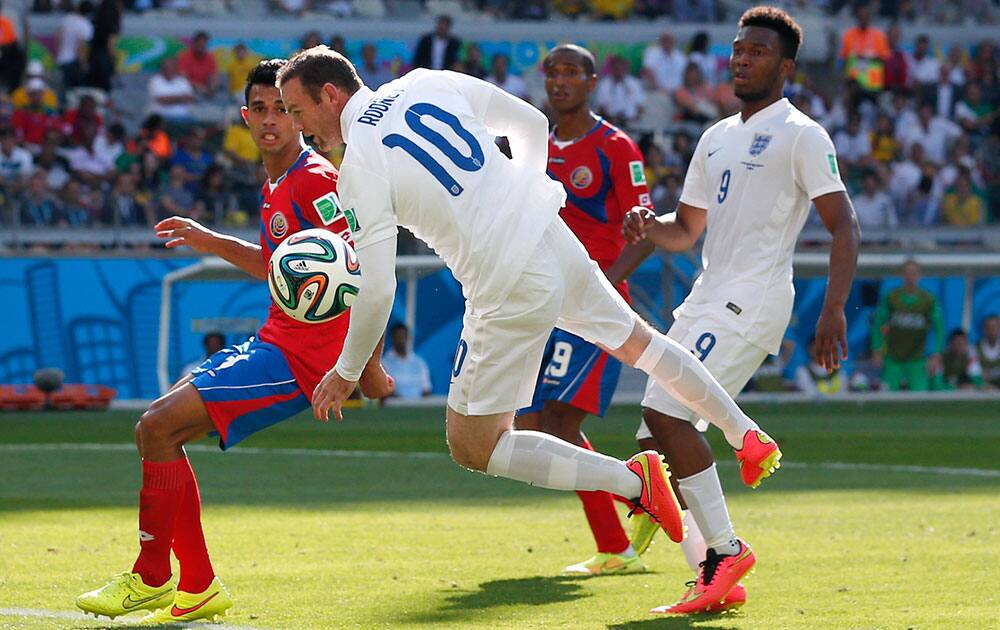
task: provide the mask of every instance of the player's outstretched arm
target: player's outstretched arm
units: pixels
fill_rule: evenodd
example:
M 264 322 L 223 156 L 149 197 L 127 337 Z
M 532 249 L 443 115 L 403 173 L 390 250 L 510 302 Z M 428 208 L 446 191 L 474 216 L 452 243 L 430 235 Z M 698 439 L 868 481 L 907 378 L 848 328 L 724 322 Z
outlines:
M 828 282 L 823 307 L 816 326 L 816 351 L 818 363 L 829 371 L 839 368 L 840 361 L 848 357 L 847 327 L 844 309 L 855 274 L 860 236 L 860 229 L 853 207 L 847 194 L 841 190 L 816 197 L 813 201 L 820 217 L 832 237 L 831 251 L 829 261 Z
M 323 422 L 328 421 L 331 409 L 338 420 L 342 420 L 342 404 L 353 391 L 378 342 L 382 338 L 387 324 L 395 293 L 396 234 L 356 250 L 362 271 L 363 284 L 351 307 L 349 327 L 342 352 L 336 364 L 316 387 L 313 394 L 313 408 L 316 419 Z
M 623 232 L 627 242 L 636 243 L 646 238 L 656 246 L 671 252 L 681 252 L 689 250 L 698 240 L 705 230 L 707 221 L 707 210 L 695 207 L 681 202 L 675 212 L 658 217 L 649 209 L 641 206 L 634 207 L 625 217 L 623 225 Z
M 157 236 L 166 240 L 165 247 L 170 248 L 186 246 L 201 254 L 210 254 L 220 257 L 258 279 L 266 279 L 266 266 L 263 259 L 260 246 L 235 237 L 218 233 L 205 227 L 190 218 L 173 216 L 159 222 L 154 226 Z

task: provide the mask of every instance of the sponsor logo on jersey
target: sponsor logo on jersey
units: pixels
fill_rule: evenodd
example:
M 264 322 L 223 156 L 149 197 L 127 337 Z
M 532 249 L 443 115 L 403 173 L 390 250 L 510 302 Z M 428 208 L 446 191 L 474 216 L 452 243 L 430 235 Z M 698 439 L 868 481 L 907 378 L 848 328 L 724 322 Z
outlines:
M 651 195 L 648 193 L 643 193 L 639 195 L 638 201 L 639 199 L 639 205 L 648 207 L 652 207 Z
M 583 189 L 589 186 L 593 181 L 593 173 L 587 166 L 580 166 L 573 170 L 570 177 L 571 184 L 574 188 Z
M 832 153 L 828 153 L 827 157 L 831 172 L 833 176 L 839 177 L 839 172 L 837 164 L 836 156 Z
M 352 233 L 360 232 L 361 228 L 360 224 L 356 216 L 356 212 L 354 208 L 350 208 L 345 211 L 343 215 L 347 218 L 348 225 Z
M 280 239 L 284 237 L 288 230 L 288 223 L 283 213 L 279 211 L 272 215 L 269 225 L 269 230 L 272 236 L 276 239 Z
M 548 161 L 554 164 L 564 164 L 566 160 L 564 159 L 566 158 L 558 157 L 550 157 Z
M 342 215 L 341 205 L 338 197 L 336 193 L 332 191 L 312 201 L 312 203 L 324 225 L 328 225 Z
M 632 186 L 644 186 L 647 184 L 642 161 L 629 161 L 629 169 Z
M 737 315 L 741 314 L 742 310 L 739 306 L 732 302 L 728 302 L 725 307 L 730 310 Z
M 754 138 L 749 150 L 749 154 L 752 156 L 759 156 L 768 147 L 773 135 L 763 134 L 755 134 Z

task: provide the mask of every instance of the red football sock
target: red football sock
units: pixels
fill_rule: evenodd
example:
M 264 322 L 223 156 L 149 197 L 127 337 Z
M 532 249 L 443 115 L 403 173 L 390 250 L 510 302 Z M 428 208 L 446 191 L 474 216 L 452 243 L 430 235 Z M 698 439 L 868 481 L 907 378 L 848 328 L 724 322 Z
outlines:
M 618 515 L 615 509 L 613 495 L 603 491 L 578 491 L 577 493 L 583 504 L 583 508 L 591 530 L 596 542 L 598 553 L 621 553 L 627 549 L 630 543 L 623 529 Z M 582 447 L 590 450 L 594 450 L 588 440 L 584 438 Z
M 188 460 L 184 460 L 189 472 L 189 478 L 184 488 L 183 496 L 176 518 L 172 548 L 180 566 L 180 577 L 178 589 L 190 593 L 200 593 L 207 589 L 215 575 L 207 549 L 201 522 L 200 495 L 197 480 Z
M 170 551 L 176 517 L 190 470 L 186 458 L 167 462 L 142 461 L 142 483 L 139 506 L 140 552 L 132 571 L 141 575 L 144 583 L 150 586 L 161 586 L 171 577 Z
M 624 497 L 615 494 L 611 494 L 613 500 L 618 502 L 626 506 L 630 511 L 634 506 L 630 500 Z M 583 442 L 581 445 L 582 448 L 593 451 L 595 450 L 591 444 L 586 436 L 581 434 Z

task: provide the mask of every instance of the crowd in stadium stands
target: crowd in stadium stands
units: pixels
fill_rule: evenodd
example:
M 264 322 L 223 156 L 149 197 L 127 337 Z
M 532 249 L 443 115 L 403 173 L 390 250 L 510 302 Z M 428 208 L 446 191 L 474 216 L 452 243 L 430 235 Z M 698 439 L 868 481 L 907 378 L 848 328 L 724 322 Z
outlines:
M 34 58 L 0 92 L 0 222 L 25 226 L 148 225 L 167 214 L 182 213 L 207 223 L 237 227 L 254 225 L 260 181 L 259 156 L 238 114 L 244 77 L 260 58 L 241 43 L 220 53 L 211 49 L 211 34 L 198 31 L 180 54 L 162 59 L 158 71 L 148 77 L 144 113 L 116 109 L 113 41 L 121 26 L 122 4 L 116 0 L 82 1 L 60 17 L 52 68 Z M 836 62 L 842 82 L 829 81 L 830 67 L 801 72 L 786 93 L 796 106 L 825 125 L 838 148 L 841 173 L 848 185 L 863 228 L 940 225 L 969 227 L 1000 222 L 1000 55 L 996 41 L 982 41 L 941 49 L 924 34 L 904 43 L 895 24 L 884 31 L 872 24 L 871 6 L 854 8 L 854 25 L 844 33 Z M 669 211 L 677 201 L 687 164 L 703 127 L 739 109 L 728 79 L 726 60 L 711 53 L 709 36 L 703 31 L 682 43 L 667 29 L 634 63 L 615 54 L 601 60 L 594 106 L 606 117 L 639 137 L 647 162 L 647 176 L 657 211 Z M 449 17 L 443 16 L 416 42 L 414 59 L 380 59 L 375 45 L 362 45 L 357 63 L 363 79 L 374 87 L 413 67 L 445 68 L 472 73 L 544 108 L 539 77 L 519 76 L 503 53 L 486 59 L 477 43 L 460 40 Z M 351 3 L 280 1 L 273 8 L 287 11 L 338 10 Z M 302 40 L 303 48 L 323 42 L 344 52 L 345 38 L 310 32 Z M 0 46 L 18 47 L 6 34 L 12 29 L 0 22 Z M 602 3 L 556 3 L 551 10 L 569 11 L 572 6 L 596 7 Z M 134 2 L 127 5 L 141 9 L 186 3 Z M 995 6 L 990 2 L 969 2 L 984 15 Z M 901 16 L 921 2 L 899 2 Z M 714 2 L 702 3 L 682 3 L 714 10 Z M 829 1 L 827 10 L 850 10 Z M 509 4 L 484 2 L 483 9 Z M 643 8 L 672 3 L 643 2 Z

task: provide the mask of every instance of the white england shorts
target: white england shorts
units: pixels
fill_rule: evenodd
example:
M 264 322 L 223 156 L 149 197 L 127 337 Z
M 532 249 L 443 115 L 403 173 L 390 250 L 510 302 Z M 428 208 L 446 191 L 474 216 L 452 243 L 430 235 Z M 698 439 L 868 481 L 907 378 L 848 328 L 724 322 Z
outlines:
M 467 302 L 461 337 L 456 353 L 448 399 L 449 407 L 460 414 L 475 416 L 511 412 L 530 404 L 548 337 L 555 326 L 611 349 L 621 347 L 629 337 L 638 318 L 562 220 L 557 217 L 549 225 L 520 278 L 508 296 L 497 306 L 481 308 L 471 301 Z
M 724 312 L 725 304 L 694 308 L 686 306 L 685 311 L 670 327 L 667 336 L 691 351 L 706 367 L 728 393 L 734 397 L 740 392 L 769 354 L 767 350 L 751 343 L 737 332 L 732 329 Z M 642 407 L 651 409 L 672 417 L 692 422 L 699 431 L 705 431 L 710 424 L 667 393 L 663 388 L 650 378 L 647 382 Z M 651 434 L 643 420 L 636 434 L 637 439 L 651 438 Z

